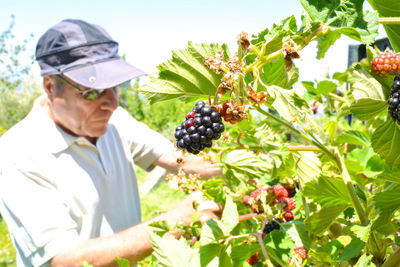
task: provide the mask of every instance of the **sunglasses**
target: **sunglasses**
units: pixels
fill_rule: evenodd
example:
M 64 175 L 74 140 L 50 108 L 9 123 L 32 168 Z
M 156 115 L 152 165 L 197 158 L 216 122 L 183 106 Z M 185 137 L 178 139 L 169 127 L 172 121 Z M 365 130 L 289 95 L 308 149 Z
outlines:
M 82 89 L 75 85 L 70 82 L 64 78 L 60 75 L 56 76 L 63 82 L 68 85 L 79 91 L 82 97 L 87 100 L 91 100 L 93 101 L 103 96 L 108 89 L 104 89 L 98 90 L 89 88 L 85 89 Z M 118 86 L 111 88 L 116 92 L 118 92 L 119 88 Z

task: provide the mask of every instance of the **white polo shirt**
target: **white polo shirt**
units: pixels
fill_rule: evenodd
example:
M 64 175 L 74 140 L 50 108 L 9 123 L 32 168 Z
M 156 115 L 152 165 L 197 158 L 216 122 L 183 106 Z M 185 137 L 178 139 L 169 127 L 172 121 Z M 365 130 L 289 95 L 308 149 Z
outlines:
M 82 137 L 74 137 L 55 125 L 41 106 L 38 99 L 27 117 L 4 134 L 0 139 L 0 212 L 7 224 L 16 249 L 18 266 L 47 266 L 46 262 L 59 253 L 76 243 L 90 238 L 107 236 L 127 228 L 140 222 L 140 205 L 134 163 L 146 169 L 150 169 L 153 162 L 162 154 L 174 150 L 172 143 L 161 135 L 131 117 L 128 112 L 119 107 L 113 114 L 106 134 L 100 137 L 95 146 Z

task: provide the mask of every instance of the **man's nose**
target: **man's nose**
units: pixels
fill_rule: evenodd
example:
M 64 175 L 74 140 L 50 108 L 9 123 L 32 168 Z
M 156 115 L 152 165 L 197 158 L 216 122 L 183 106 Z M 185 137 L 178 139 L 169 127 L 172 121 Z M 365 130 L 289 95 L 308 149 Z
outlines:
M 111 88 L 106 91 L 104 95 L 101 99 L 103 100 L 101 104 L 101 107 L 104 109 L 113 111 L 118 107 L 119 103 L 119 97 L 120 91 L 119 87 L 114 87 L 116 88 Z

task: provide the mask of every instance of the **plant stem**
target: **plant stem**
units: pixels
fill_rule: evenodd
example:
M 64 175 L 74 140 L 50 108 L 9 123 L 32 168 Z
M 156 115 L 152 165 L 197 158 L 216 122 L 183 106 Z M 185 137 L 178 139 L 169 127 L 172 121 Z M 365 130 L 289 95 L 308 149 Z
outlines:
M 368 219 L 365 211 L 361 204 L 360 200 L 357 195 L 354 188 L 351 178 L 344 163 L 342 156 L 341 156 L 339 151 L 336 147 L 335 151 L 335 155 L 339 160 L 339 164 L 341 165 L 338 165 L 339 169 L 342 174 L 343 180 L 345 184 L 351 199 L 352 204 L 358 215 L 361 223 L 364 224 L 366 223 Z
M 333 152 L 321 143 L 309 132 L 311 138 L 289 124 L 285 121 L 266 111 L 265 111 L 258 106 L 255 106 L 256 110 L 268 117 L 273 119 L 289 129 L 293 131 L 322 150 L 323 152 L 333 160 L 339 169 L 349 194 L 353 206 L 357 213 L 362 224 L 366 223 L 368 219 L 359 199 L 355 191 L 349 174 L 345 165 L 342 157 L 339 152 L 338 148 L 334 148 Z
M 379 23 L 382 24 L 400 24 L 400 17 L 380 17 L 378 20 Z
M 268 267 L 274 267 L 274 266 L 271 261 L 270 261 L 268 256 L 263 242 L 262 235 L 261 233 L 256 233 L 257 239 L 260 246 L 266 262 Z
M 343 103 L 349 103 L 349 101 L 345 98 L 341 97 L 336 94 L 330 93 L 327 94 L 333 99 L 339 101 Z
M 388 259 L 383 263 L 382 267 L 400 266 L 400 248 L 398 247 L 394 252 L 394 253 L 390 255 Z

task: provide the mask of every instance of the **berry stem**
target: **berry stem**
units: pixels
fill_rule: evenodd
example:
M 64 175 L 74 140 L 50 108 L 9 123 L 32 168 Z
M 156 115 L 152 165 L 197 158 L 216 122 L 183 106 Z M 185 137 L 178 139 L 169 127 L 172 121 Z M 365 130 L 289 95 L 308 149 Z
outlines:
M 383 24 L 400 24 L 400 17 L 382 17 L 378 18 L 378 23 Z
M 258 232 L 256 234 L 257 239 L 262 251 L 264 257 L 266 262 L 266 265 L 269 267 L 274 267 L 274 266 L 271 261 L 270 261 L 266 250 L 264 245 L 262 237 L 262 233 Z
M 345 98 L 341 97 L 336 94 L 332 93 L 328 93 L 329 96 L 333 99 L 343 103 L 349 103 L 349 101 Z

